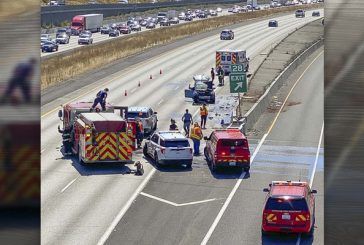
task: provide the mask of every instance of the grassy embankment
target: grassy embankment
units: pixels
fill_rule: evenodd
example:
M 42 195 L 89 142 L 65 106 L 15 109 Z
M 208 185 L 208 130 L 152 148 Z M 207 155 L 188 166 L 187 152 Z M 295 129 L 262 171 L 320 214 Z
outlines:
M 264 10 L 218 17 L 164 28 L 157 29 L 108 41 L 78 49 L 71 52 L 62 53 L 48 58 L 42 58 L 41 67 L 41 88 L 43 89 L 69 79 L 85 72 L 100 68 L 118 59 L 124 58 L 141 52 L 156 45 L 164 44 L 186 37 L 228 25 L 239 23 L 253 18 L 264 17 L 279 13 L 291 12 L 301 8 L 310 9 L 324 6 L 322 5 L 302 5 L 300 6 L 293 6 L 282 8 Z

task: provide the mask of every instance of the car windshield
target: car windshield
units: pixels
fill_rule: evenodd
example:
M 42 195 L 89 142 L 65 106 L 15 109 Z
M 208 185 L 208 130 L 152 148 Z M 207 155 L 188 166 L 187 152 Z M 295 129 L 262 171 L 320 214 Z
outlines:
M 195 87 L 196 90 L 207 90 L 208 87 L 207 84 L 206 84 L 202 82 L 196 82 Z
M 223 140 L 222 141 L 222 146 L 229 147 L 236 146 L 234 147 L 240 146 L 244 146 L 245 144 L 244 145 L 244 140 L 235 140 L 229 139 L 225 139 Z
M 164 147 L 188 147 L 190 146 L 188 140 L 176 140 L 170 141 L 166 140 L 168 141 L 161 141 L 161 146 Z
M 72 22 L 72 26 L 82 26 L 82 24 L 77 22 Z
M 52 45 L 54 43 L 52 42 L 48 41 L 43 44 L 47 45 Z
M 223 34 L 229 34 L 229 31 L 225 30 L 226 31 L 222 31 Z
M 145 112 L 130 112 L 130 110 L 127 114 L 127 118 L 134 118 L 134 119 L 138 117 L 141 118 L 147 118 L 147 113 Z
M 297 211 L 308 211 L 307 203 L 306 202 L 304 198 L 295 199 L 291 199 L 281 198 L 270 197 L 267 202 L 265 209 L 270 210 L 278 210 Z
M 43 34 L 42 36 L 41 34 L 41 38 L 48 38 L 48 35 L 47 34 Z
M 56 32 L 60 33 L 65 33 L 67 31 L 65 29 L 61 29 Z
M 88 38 L 88 35 L 84 34 L 80 35 L 80 38 Z

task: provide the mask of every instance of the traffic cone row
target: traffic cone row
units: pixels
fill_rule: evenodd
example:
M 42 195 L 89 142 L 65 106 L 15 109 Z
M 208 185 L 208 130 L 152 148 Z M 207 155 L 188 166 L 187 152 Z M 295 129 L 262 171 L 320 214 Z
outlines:
M 141 83 L 139 79 L 138 83 L 138 87 L 141 87 Z M 125 90 L 124 96 L 127 96 L 127 90 Z M 152 79 L 153 79 L 153 77 L 151 73 L 149 78 Z M 162 74 L 162 70 L 161 68 L 159 73 Z

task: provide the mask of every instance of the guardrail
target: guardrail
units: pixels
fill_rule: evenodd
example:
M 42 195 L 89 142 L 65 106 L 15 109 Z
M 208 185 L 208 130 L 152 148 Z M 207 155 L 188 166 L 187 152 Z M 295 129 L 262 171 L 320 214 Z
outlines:
M 41 7 L 41 25 L 51 25 L 49 24 L 58 25 L 65 21 L 70 21 L 75 15 L 90 14 L 90 13 L 103 14 L 104 17 L 117 16 L 121 14 L 125 14 L 133 12 L 141 12 L 149 10 L 158 8 L 181 7 L 189 6 L 193 5 L 210 4 L 230 4 L 246 2 L 247 1 L 231 0 L 183 0 L 185 1 L 173 2 L 150 3 L 140 4 L 98 4 L 76 5 L 52 6 L 45 6 Z

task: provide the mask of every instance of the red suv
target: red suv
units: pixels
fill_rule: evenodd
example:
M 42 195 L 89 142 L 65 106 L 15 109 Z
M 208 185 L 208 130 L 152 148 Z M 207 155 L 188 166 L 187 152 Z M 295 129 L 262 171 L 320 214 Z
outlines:
M 234 128 L 229 128 L 227 129 L 220 129 L 213 131 L 209 137 L 203 137 L 206 141 L 206 145 L 204 149 L 204 154 L 208 162 L 211 167 L 212 171 L 216 171 L 217 167 L 238 167 L 248 172 L 250 168 L 250 153 L 249 148 L 248 141 L 244 134 L 238 129 Z
M 311 190 L 307 182 L 277 181 L 273 181 L 269 188 L 265 188 L 264 191 L 268 193 L 265 206 L 263 211 L 262 226 L 262 232 L 304 233 L 312 234 L 314 229 L 315 217 L 315 198 L 313 194 L 318 192 L 315 190 Z

